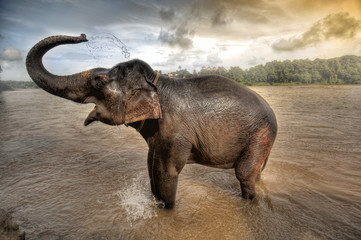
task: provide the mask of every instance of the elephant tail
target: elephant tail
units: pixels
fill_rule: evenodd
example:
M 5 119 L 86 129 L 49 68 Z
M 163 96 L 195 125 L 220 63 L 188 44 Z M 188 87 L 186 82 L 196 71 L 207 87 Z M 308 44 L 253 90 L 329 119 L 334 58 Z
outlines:
M 263 164 L 261 168 L 261 173 L 263 171 L 266 166 L 266 165 L 268 161 L 269 155 L 268 155 Z

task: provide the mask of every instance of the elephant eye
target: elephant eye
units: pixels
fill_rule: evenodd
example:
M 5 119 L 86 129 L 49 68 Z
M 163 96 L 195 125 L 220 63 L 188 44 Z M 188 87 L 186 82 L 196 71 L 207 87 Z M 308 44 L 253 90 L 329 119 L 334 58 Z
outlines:
M 105 84 L 103 82 L 99 81 L 96 83 L 96 88 L 98 89 L 102 89 L 103 88 Z
M 92 85 L 97 89 L 103 89 L 105 85 L 109 80 L 107 76 L 103 74 L 100 74 L 96 76 L 94 80 L 96 81 L 92 81 Z

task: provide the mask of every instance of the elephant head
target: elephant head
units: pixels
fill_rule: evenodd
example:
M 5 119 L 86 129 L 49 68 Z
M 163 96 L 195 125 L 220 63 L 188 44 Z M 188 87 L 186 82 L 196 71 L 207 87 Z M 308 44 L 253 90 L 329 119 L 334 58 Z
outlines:
M 39 42 L 29 51 L 26 61 L 27 70 L 30 76 L 38 86 L 50 93 L 80 103 L 95 103 L 95 107 L 89 114 L 84 123 L 86 126 L 94 121 L 99 121 L 111 125 L 115 125 L 126 124 L 147 119 L 160 119 L 162 115 L 156 86 L 152 82 L 156 74 L 149 65 L 140 60 L 133 60 L 119 64 L 110 69 L 102 68 L 97 68 L 66 76 L 60 76 L 52 74 L 46 70 L 42 63 L 42 58 L 47 51 L 59 45 L 66 44 L 73 44 L 87 41 L 85 33 L 78 37 L 62 36 L 55 36 L 47 38 Z

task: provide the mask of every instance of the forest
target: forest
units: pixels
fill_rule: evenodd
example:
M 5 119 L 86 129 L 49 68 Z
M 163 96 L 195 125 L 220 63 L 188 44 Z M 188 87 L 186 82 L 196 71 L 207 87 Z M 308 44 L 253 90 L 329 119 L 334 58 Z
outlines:
M 198 72 L 194 71 L 191 73 L 186 69 L 181 69 L 181 67 L 176 71 L 169 74 L 164 74 L 172 77 L 185 78 L 201 75 L 216 74 L 230 78 L 244 85 L 290 85 L 313 84 L 323 85 L 332 84 L 361 84 L 361 56 L 349 55 L 330 59 L 319 59 L 311 60 L 307 59 L 299 60 L 295 60 L 275 61 L 269 62 L 264 65 L 258 65 L 245 70 L 237 66 L 231 67 L 228 70 L 222 66 L 216 67 L 204 67 Z

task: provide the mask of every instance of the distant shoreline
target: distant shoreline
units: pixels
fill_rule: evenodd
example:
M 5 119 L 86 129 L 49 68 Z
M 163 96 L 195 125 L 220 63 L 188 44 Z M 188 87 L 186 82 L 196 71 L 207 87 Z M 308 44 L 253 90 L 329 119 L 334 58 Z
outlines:
M 0 92 L 5 91 L 9 91 L 19 89 L 33 89 L 40 88 L 32 81 L 19 81 L 9 80 L 5 81 L 1 80 L 0 83 Z
M 313 85 L 317 86 L 340 85 L 361 85 L 361 56 L 349 55 L 328 59 L 317 59 L 313 60 L 305 59 L 278 61 L 276 60 L 252 67 L 248 69 L 243 69 L 240 67 L 231 67 L 227 69 L 221 66 L 215 67 L 208 67 L 204 66 L 198 73 L 195 69 L 192 73 L 185 69 L 180 68 L 175 72 L 163 73 L 159 71 L 161 75 L 173 78 L 188 78 L 207 75 L 217 75 L 226 77 L 246 86 L 306 86 Z M 0 92 L 13 89 L 33 89 L 39 87 L 32 81 L 28 81 L 0 80 Z
M 39 88 L 34 82 L 30 81 L 13 81 L 9 80 L 5 81 L 0 80 L 0 92 L 5 91 L 10 91 L 22 89 L 39 89 Z M 345 86 L 360 86 L 361 84 L 342 84 L 338 83 L 338 84 L 317 83 L 308 84 L 295 82 L 293 83 L 275 83 L 271 84 L 267 83 L 244 84 L 240 83 L 245 86 L 253 87 L 262 86 L 281 86 L 279 87 L 285 86 L 289 86 L 287 87 L 294 86 Z

